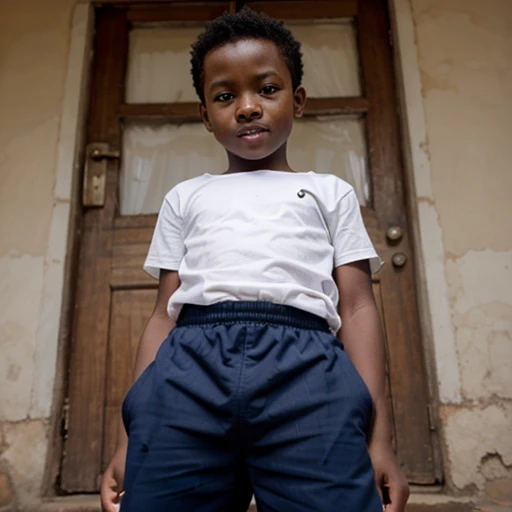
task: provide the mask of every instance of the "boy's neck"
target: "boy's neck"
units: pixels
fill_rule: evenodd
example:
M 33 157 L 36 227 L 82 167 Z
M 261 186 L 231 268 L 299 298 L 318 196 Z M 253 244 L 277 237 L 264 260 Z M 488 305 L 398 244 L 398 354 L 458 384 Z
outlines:
M 288 172 L 295 172 L 289 165 L 286 156 L 286 152 L 279 158 L 275 158 L 276 154 L 272 155 L 274 158 L 269 158 L 254 160 L 250 160 L 242 159 L 228 152 L 228 169 L 224 172 L 226 174 L 264 170 Z
M 262 165 L 256 165 L 254 166 L 239 168 L 241 167 L 233 168 L 229 167 L 224 173 L 225 174 L 243 173 L 248 172 L 254 172 L 264 170 L 282 172 L 289 172 L 293 173 L 295 171 L 289 167 L 283 168 L 279 168 Z

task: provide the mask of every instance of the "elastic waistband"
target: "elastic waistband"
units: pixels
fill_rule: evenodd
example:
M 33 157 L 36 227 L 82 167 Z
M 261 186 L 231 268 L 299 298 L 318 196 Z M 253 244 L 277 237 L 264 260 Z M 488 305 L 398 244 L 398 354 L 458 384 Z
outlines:
M 301 329 L 317 330 L 326 332 L 330 332 L 327 321 L 316 315 L 290 306 L 265 302 L 243 301 L 228 301 L 207 306 L 203 306 L 187 304 L 183 306 L 177 322 L 177 326 L 185 326 L 210 324 L 249 323 L 281 325 Z

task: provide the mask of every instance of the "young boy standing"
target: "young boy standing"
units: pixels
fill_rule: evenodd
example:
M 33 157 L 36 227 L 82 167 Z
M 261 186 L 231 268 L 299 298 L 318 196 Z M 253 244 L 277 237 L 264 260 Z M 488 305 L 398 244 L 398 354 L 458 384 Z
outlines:
M 282 23 L 244 8 L 239 14 L 226 14 L 209 24 L 192 49 L 192 72 L 205 126 L 227 150 L 228 170 L 222 175 L 206 174 L 179 184 L 165 196 L 144 269 L 159 280 L 158 299 L 139 346 L 135 371 L 136 381 L 123 403 L 123 418 L 128 436 L 120 434 L 116 452 L 102 480 L 102 506 L 109 512 L 117 509 L 122 488 L 121 512 L 245 512 L 253 492 L 260 512 L 381 512 L 383 487 L 389 488 L 388 512 L 403 512 L 409 491 L 391 447 L 391 436 L 384 389 L 384 351 L 380 323 L 372 292 L 368 261 L 378 258 L 365 229 L 353 188 L 333 175 L 294 172 L 288 164 L 286 148 L 294 117 L 301 117 L 305 103 L 300 46 Z

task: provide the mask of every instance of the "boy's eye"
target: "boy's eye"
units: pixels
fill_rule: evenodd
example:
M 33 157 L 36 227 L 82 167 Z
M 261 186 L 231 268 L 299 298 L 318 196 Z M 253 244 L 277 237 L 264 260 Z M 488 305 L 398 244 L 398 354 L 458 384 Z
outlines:
M 266 85 L 261 89 L 261 93 L 265 95 L 268 95 L 273 93 L 277 91 L 278 89 L 276 86 L 272 85 Z
M 221 93 L 215 97 L 215 101 L 221 102 L 225 102 L 230 100 L 233 99 L 233 94 L 229 93 Z

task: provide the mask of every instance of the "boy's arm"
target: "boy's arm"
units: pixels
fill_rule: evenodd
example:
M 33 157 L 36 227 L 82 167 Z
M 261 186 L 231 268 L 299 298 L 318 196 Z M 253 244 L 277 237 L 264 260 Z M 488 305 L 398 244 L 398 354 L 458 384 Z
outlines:
M 407 483 L 400 469 L 391 444 L 391 428 L 385 391 L 385 352 L 381 324 L 373 294 L 368 261 L 364 260 L 337 267 L 333 273 L 339 292 L 339 313 L 342 319 L 342 328 L 337 335 L 343 343 L 347 354 L 366 384 L 373 399 L 375 410 L 374 420 L 369 442 L 369 450 L 375 474 L 376 482 L 380 493 L 383 487 L 388 487 L 391 503 L 385 509 L 390 512 L 403 512 L 409 492 Z
M 180 282 L 177 271 L 161 270 L 160 273 L 159 285 L 155 307 L 142 335 L 137 352 L 133 375 L 134 382 L 155 358 L 157 352 L 160 346 L 175 325 L 174 321 L 168 316 L 167 307 L 169 299 L 179 286 Z
M 154 309 L 141 337 L 138 347 L 136 357 L 133 373 L 133 382 L 135 382 L 154 359 L 160 346 L 175 325 L 174 321 L 168 316 L 167 309 L 167 305 L 170 297 L 176 291 L 180 284 L 178 273 L 175 271 L 161 270 L 157 297 Z M 117 446 L 126 446 L 128 439 L 121 419 L 120 427 L 118 434 Z
M 155 358 L 157 351 L 175 324 L 169 317 L 167 313 L 167 304 L 170 297 L 180 285 L 180 280 L 176 271 L 161 270 L 157 297 L 155 307 L 142 335 L 138 347 L 133 375 L 133 382 L 137 379 Z M 119 504 L 120 494 L 123 489 L 124 471 L 128 439 L 121 416 L 117 428 L 117 441 L 114 455 L 102 478 L 101 489 L 101 499 L 102 509 L 106 512 L 113 512 L 119 510 Z

